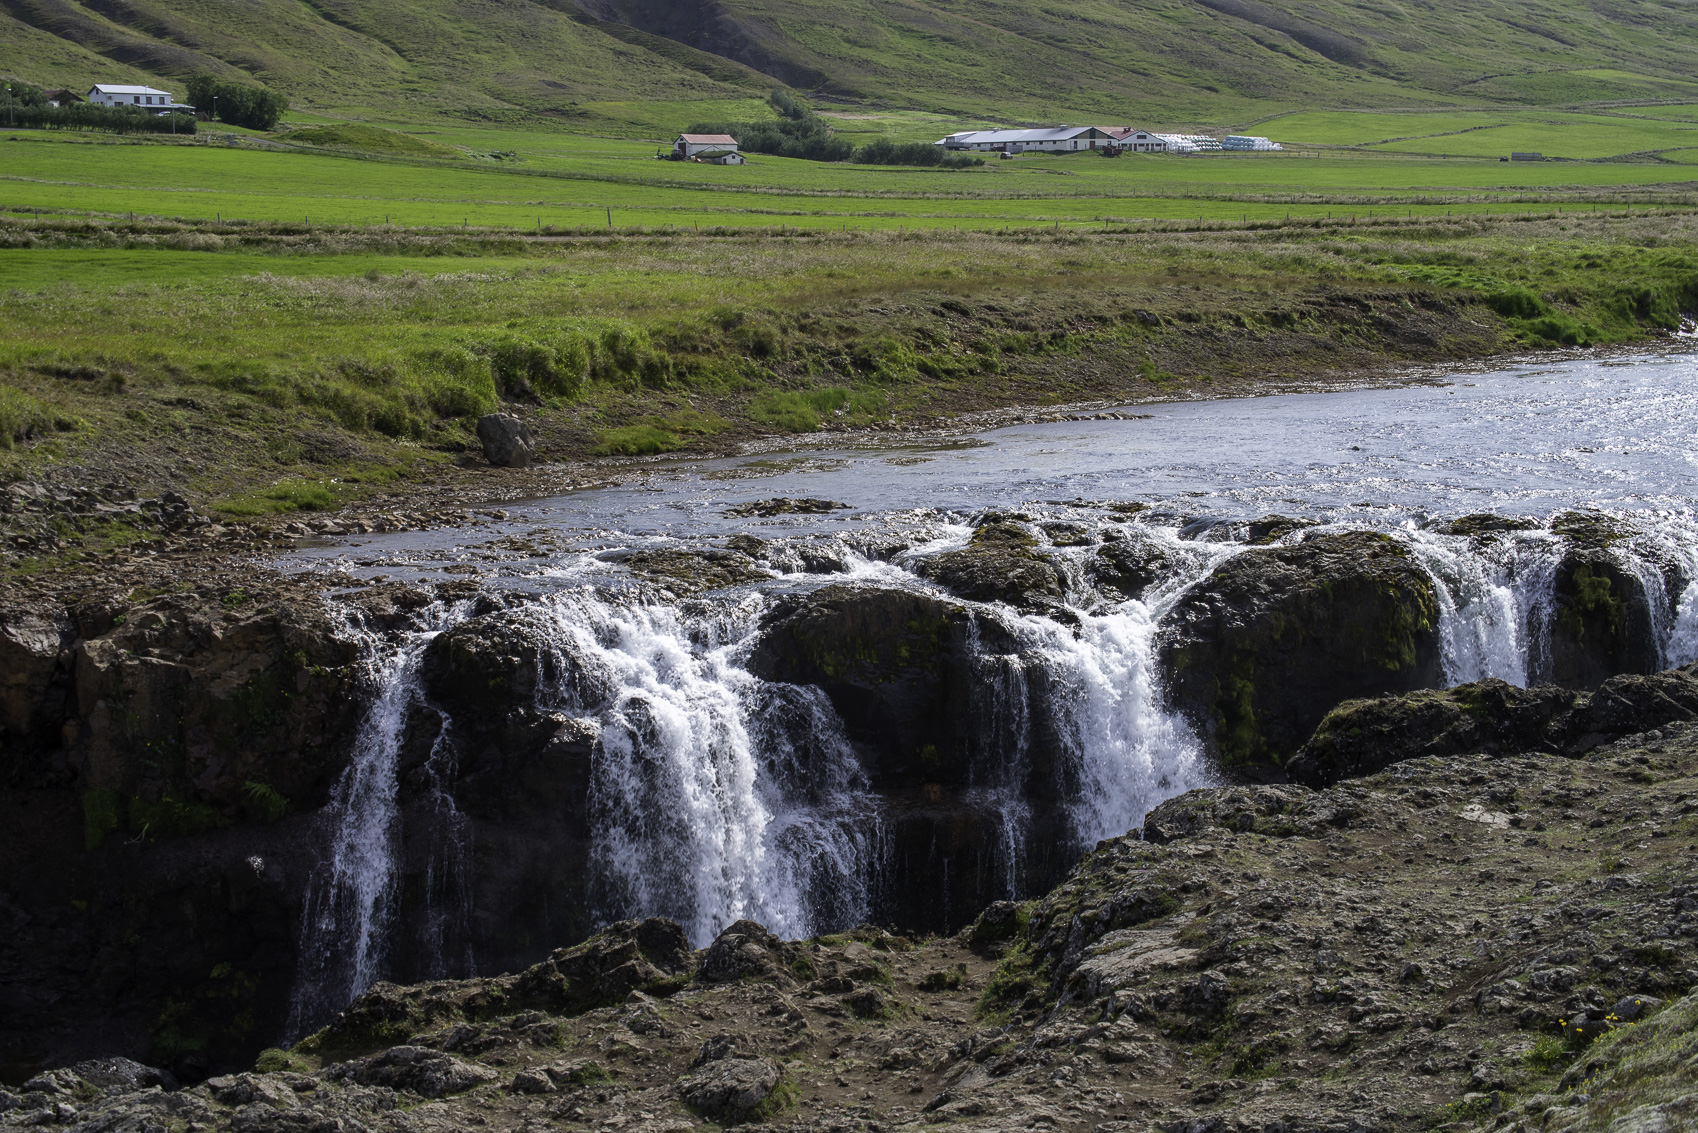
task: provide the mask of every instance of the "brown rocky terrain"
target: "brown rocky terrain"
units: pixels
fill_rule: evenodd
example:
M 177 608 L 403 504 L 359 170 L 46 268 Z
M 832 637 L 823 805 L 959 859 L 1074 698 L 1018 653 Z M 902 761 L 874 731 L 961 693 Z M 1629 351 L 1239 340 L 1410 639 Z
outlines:
M 1473 1129 L 1687 1129 L 1698 1100 L 1691 1050 L 1698 958 L 1698 724 L 1675 722 L 1573 755 L 1530 752 L 1419 757 L 1332 787 L 1244 786 L 1191 792 L 1157 808 L 1144 831 L 1102 843 L 1047 897 L 993 907 L 959 935 L 910 940 L 870 927 L 809 941 L 781 942 L 750 921 L 731 926 L 709 948 L 693 953 L 670 921 L 623 922 L 516 975 L 371 989 L 325 1030 L 240 1072 L 180 1090 L 170 1076 L 115 1059 L 76 1065 L 0 1094 L 1 1123 L 86 1130 L 682 1130 L 729 1126 L 776 1130 L 1047 1129 L 1113 1132 Z

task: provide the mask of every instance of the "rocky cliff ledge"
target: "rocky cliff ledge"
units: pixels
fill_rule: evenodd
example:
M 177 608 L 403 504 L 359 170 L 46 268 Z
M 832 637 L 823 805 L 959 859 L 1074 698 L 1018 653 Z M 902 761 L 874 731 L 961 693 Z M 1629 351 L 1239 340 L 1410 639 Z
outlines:
M 623 922 L 516 975 L 370 990 L 327 1028 L 288 1051 L 267 1051 L 252 1069 L 179 1090 L 169 1075 L 114 1059 L 42 1074 L 0 1097 L 0 1124 L 106 1130 L 379 1131 L 583 1129 L 673 1133 L 741 1124 L 751 1129 L 883 1133 L 949 1124 L 981 1130 L 1053 1129 L 1117 1133 L 1235 1131 L 1688 1129 L 1698 1106 L 1698 724 L 1680 723 L 1620 738 L 1576 756 L 1534 751 L 1419 756 L 1335 787 L 1245 786 L 1190 792 L 1155 810 L 1145 833 L 1102 842 L 1059 887 L 1037 901 L 992 906 L 972 927 L 948 938 L 906 939 L 872 928 L 792 943 L 742 921 L 696 953 L 668 921 Z

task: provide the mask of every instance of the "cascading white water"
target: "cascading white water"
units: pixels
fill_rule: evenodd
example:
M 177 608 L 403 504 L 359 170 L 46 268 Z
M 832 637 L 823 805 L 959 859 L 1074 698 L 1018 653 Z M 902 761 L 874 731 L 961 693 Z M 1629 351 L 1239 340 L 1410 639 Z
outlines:
M 802 937 L 866 920 L 875 910 L 884 854 L 879 805 L 832 705 L 819 690 L 761 681 L 743 665 L 767 601 L 760 593 L 678 605 L 645 605 L 580 590 L 558 592 L 515 610 L 551 656 L 537 705 L 593 720 L 599 730 L 590 769 L 591 862 L 600 918 L 663 914 L 679 921 L 698 946 L 739 918 L 757 919 L 782 936 Z M 1166 709 L 1156 653 L 1160 619 L 1189 587 L 1245 545 L 1181 540 L 1176 530 L 1152 526 L 1122 537 L 1155 540 L 1169 573 L 1138 600 L 1094 607 L 1078 562 L 1067 571 L 1074 607 L 1061 620 L 977 605 L 983 625 L 1000 624 L 999 644 L 972 638 L 970 781 L 963 801 L 993 820 L 985 856 L 1006 896 L 1025 896 L 1034 849 L 1058 859 L 1141 825 L 1156 803 L 1212 781 L 1200 742 L 1182 718 Z M 309 891 L 291 1031 L 299 1035 L 383 975 L 388 933 L 395 923 L 400 828 L 396 763 L 408 714 L 424 704 L 417 673 L 428 640 L 466 613 L 436 607 L 417 630 L 387 643 L 349 615 L 348 635 L 361 643 L 372 700 L 351 759 L 328 808 L 329 852 Z M 1437 582 L 1445 677 L 1450 684 L 1494 675 L 1521 685 L 1535 678 L 1563 541 L 1539 530 L 1476 540 L 1410 528 L 1395 532 Z M 1698 540 L 1684 518 L 1611 548 L 1652 594 L 1652 618 L 1667 664 L 1698 659 L 1698 580 L 1672 595 L 1669 579 L 1698 579 Z M 447 721 L 428 762 L 440 845 L 427 859 L 425 932 L 437 941 L 434 967 L 467 969 L 469 958 L 440 954 L 451 925 L 469 914 L 464 821 L 454 807 L 452 721 Z M 844 551 L 850 569 L 830 580 L 935 590 L 897 563 L 876 562 Z M 1067 827 L 1065 854 L 1030 845 L 1035 796 L 1057 799 Z M 966 540 L 967 528 L 955 528 L 912 554 L 946 551 Z M 807 587 L 823 580 L 794 574 L 778 585 Z M 430 940 L 413 947 L 431 966 Z
M 328 827 L 328 852 L 309 882 L 300 933 L 296 975 L 287 1032 L 296 1037 L 321 1024 L 382 976 L 395 913 L 400 851 L 398 759 L 408 713 L 422 700 L 417 672 L 427 644 L 440 631 L 466 615 L 466 608 L 435 605 L 423 612 L 420 620 L 427 627 L 393 639 L 368 628 L 357 611 L 333 605 L 342 635 L 359 649 L 361 683 L 373 694 L 346 768 L 333 790 L 323 817 Z
M 1698 661 L 1698 527 L 1689 516 L 1660 515 L 1651 519 L 1620 548 L 1628 569 L 1639 578 L 1650 600 L 1650 616 L 1663 667 L 1678 667 Z
M 597 719 L 601 732 L 593 761 L 590 805 L 594 856 L 608 916 L 661 915 L 680 921 L 693 941 L 703 945 L 734 920 L 749 917 L 788 937 L 808 936 L 818 925 L 854 923 L 869 911 L 868 883 L 878 835 L 876 812 L 835 713 L 817 690 L 768 685 L 749 674 L 739 663 L 739 646 L 753 629 L 758 599 L 721 622 L 689 618 L 675 607 L 615 605 L 587 593 L 564 593 L 536 606 L 533 615 L 554 650 L 561 680 L 548 694 L 561 708 Z
M 1467 538 L 1413 529 L 1398 533 L 1434 581 L 1439 610 L 1441 660 L 1447 684 L 1459 684 L 1494 677 L 1522 687 L 1528 685 L 1535 657 L 1547 652 L 1543 638 L 1548 635 L 1550 594 L 1562 548 L 1559 542 L 1542 532 L 1481 543 Z
M 1551 651 L 1550 636 L 1555 610 L 1554 590 L 1558 568 L 1567 546 L 1564 540 L 1544 530 L 1515 532 L 1484 540 L 1441 534 L 1411 527 L 1397 533 L 1433 579 L 1439 605 L 1441 656 L 1447 685 L 1494 677 L 1524 687 L 1545 677 Z M 1687 517 L 1661 517 L 1607 550 L 1620 566 L 1639 581 L 1647 598 L 1651 632 L 1665 668 L 1698 660 L 1698 534 Z M 1671 579 L 1686 580 L 1678 594 L 1670 594 Z

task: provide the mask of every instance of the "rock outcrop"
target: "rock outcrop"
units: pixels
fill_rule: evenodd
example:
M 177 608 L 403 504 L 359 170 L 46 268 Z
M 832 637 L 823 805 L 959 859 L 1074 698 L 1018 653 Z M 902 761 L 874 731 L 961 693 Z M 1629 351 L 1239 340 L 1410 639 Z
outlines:
M 1660 662 L 1660 647 L 1653 627 L 1650 596 L 1643 581 L 1604 548 L 1582 545 L 1570 549 L 1560 560 L 1553 580 L 1551 621 L 1546 655 L 1536 660 L 1536 670 L 1548 681 L 1568 688 L 1594 688 L 1617 673 L 1652 673 Z
M 1028 525 L 1012 519 L 993 518 L 976 528 L 967 546 L 916 561 L 915 572 L 963 598 L 983 602 L 999 601 L 1024 610 L 1043 610 L 1053 607 L 1064 596 L 1060 572 L 1038 549 L 1038 538 Z
M 1618 737 L 1698 718 L 1698 665 L 1648 675 L 1626 674 L 1607 679 L 1595 692 L 1585 693 L 1549 685 L 1525 689 L 1494 680 L 1382 698 L 1345 702 L 1329 713 L 1285 767 L 1293 780 L 1315 785 L 1372 774 L 1394 764 L 1422 756 L 1537 751 L 1577 755 Z
M 1320 535 L 1294 545 L 1250 550 L 1232 558 L 1184 595 L 1164 621 L 1162 655 L 1171 702 L 1190 718 L 1214 756 L 1232 768 L 1274 767 L 1290 756 L 1331 708 L 1346 699 L 1436 686 L 1441 674 L 1437 634 L 1438 607 L 1431 580 L 1399 542 L 1373 532 Z
M 1698 899 L 1689 803 L 1698 782 L 1698 721 L 1622 738 L 1581 754 L 1428 755 L 1338 787 L 1242 786 L 1193 792 L 1158 807 L 1144 833 L 1105 840 L 1046 896 L 992 907 L 971 930 L 916 942 L 868 927 L 807 941 L 783 942 L 752 920 L 731 924 L 709 949 L 689 953 L 668 921 L 627 922 L 522 974 L 374 988 L 331 1026 L 288 1051 L 266 1050 L 252 1069 L 183 1088 L 147 1067 L 86 1064 L 40 1074 L 0 1096 L 0 1127 L 62 1126 L 84 1133 L 190 1126 L 216 1133 L 349 1129 L 576 1128 L 698 1129 L 742 1121 L 789 1133 L 862 1133 L 950 1125 L 989 1132 L 1148 1133 L 1153 1130 L 1409 1130 L 1440 1127 L 1534 1131 L 1685 1128 L 1694 1097 L 1692 1023 L 1698 1011 Z
M 10 1064 L 94 1049 L 141 1054 L 175 1041 L 182 1069 L 193 1070 L 211 1049 L 251 1050 L 280 1027 L 293 968 L 299 890 L 319 851 L 313 816 L 344 766 L 349 739 L 361 715 L 352 648 L 317 595 L 261 592 L 174 594 L 143 601 L 89 600 L 52 618 L 24 611 L 0 616 L 0 873 L 6 877 L 0 958 L 6 989 L 0 1060 Z
M 966 783 L 975 732 L 975 712 L 984 683 L 986 656 L 1011 651 L 1012 643 L 1002 625 L 961 605 L 911 591 L 848 585 L 832 585 L 774 604 L 748 661 L 749 670 L 763 679 L 821 688 L 841 717 L 850 738 L 865 747 L 874 778 L 883 784 Z

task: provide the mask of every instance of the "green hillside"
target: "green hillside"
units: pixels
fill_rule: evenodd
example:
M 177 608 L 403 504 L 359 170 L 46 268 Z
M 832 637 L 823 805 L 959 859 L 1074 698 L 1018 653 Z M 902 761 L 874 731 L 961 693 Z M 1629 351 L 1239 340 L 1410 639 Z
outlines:
M 1242 125 L 1282 111 L 1318 107 L 1562 106 L 1603 101 L 1692 101 L 1698 94 L 1698 11 L 1672 0 L 1530 0 L 1440 0 L 1415 6 L 1394 0 L 1045 0 L 684 0 L 246 0 L 0 0 L 0 73 L 39 84 L 84 86 L 96 80 L 177 83 L 195 71 L 256 79 L 289 95 L 299 110 L 406 122 L 456 119 L 656 136 L 685 123 L 700 105 L 759 113 L 752 99 L 778 80 L 836 102 L 1000 121 L 1151 121 L 1171 125 Z

